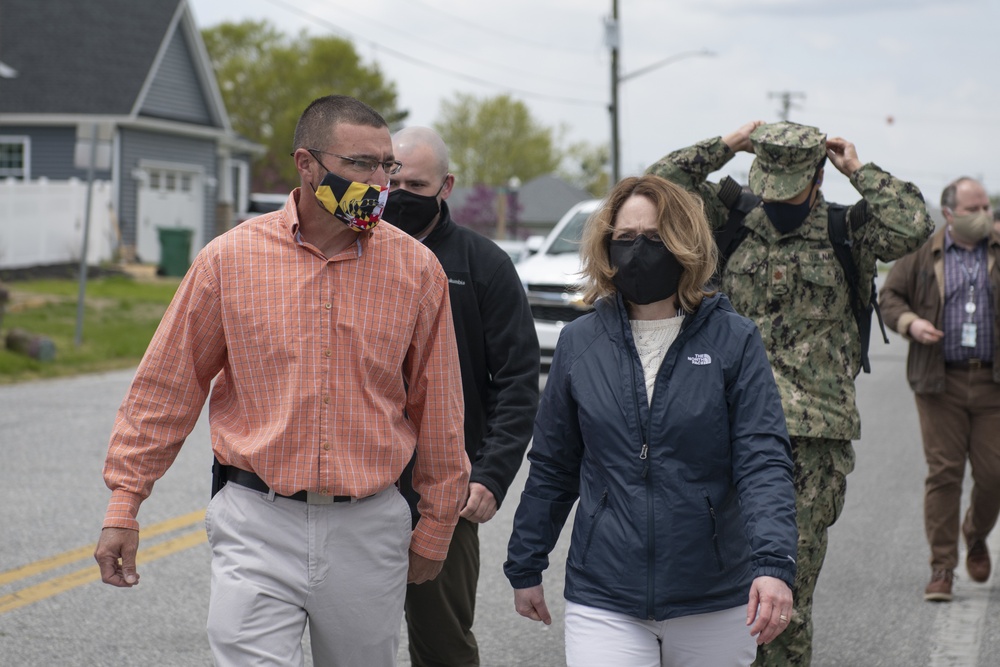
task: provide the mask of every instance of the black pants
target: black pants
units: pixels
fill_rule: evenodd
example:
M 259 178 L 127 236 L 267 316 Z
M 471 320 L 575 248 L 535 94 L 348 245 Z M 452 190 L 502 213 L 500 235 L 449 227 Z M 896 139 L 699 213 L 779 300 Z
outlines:
M 474 621 L 475 605 L 480 565 L 478 525 L 461 518 L 456 527 L 442 571 L 433 581 L 417 585 L 408 584 L 405 607 L 411 663 L 413 667 L 479 667 L 478 645 L 471 629 Z

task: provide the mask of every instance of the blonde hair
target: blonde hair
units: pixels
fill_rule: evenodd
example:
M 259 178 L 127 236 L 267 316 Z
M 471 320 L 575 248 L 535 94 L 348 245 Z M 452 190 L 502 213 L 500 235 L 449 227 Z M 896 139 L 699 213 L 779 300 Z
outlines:
M 654 206 L 657 213 L 659 237 L 684 268 L 676 296 L 682 309 L 688 313 L 696 310 L 704 296 L 711 296 L 716 291 L 705 287 L 716 269 L 718 253 L 712 232 L 705 216 L 703 202 L 696 196 L 657 175 L 623 178 L 611 191 L 599 209 L 588 219 L 581 242 L 582 273 L 587 283 L 584 292 L 584 302 L 592 304 L 600 298 L 617 292 L 612 279 L 616 271 L 609 263 L 609 243 L 619 212 L 626 200 L 634 196 L 646 197 Z

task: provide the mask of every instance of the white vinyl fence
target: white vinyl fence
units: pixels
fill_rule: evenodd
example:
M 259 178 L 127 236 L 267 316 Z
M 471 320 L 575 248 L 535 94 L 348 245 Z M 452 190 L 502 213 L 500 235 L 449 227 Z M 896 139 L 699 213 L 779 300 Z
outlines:
M 81 257 L 88 183 L 75 179 L 64 181 L 50 181 L 42 179 L 25 183 L 11 179 L 0 181 L 0 268 L 19 268 L 79 261 Z M 112 259 L 118 244 L 118 232 L 112 207 L 111 183 L 96 180 L 93 184 L 87 262 L 91 266 Z

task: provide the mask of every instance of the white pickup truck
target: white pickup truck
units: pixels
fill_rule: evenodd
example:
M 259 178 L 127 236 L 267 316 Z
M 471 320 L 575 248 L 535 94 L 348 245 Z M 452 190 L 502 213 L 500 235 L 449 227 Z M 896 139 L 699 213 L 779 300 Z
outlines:
M 567 323 L 593 309 L 582 302 L 582 281 L 579 251 L 580 241 L 585 222 L 600 204 L 600 199 L 582 201 L 569 209 L 550 232 L 538 245 L 535 252 L 515 265 L 524 286 L 532 313 L 541 350 L 542 371 L 548 371 L 561 328 Z

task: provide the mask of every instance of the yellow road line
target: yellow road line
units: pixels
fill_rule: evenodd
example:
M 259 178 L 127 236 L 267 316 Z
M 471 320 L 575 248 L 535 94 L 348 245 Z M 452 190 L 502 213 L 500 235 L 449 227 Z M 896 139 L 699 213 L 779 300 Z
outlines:
M 39 574 L 71 563 L 86 558 L 92 558 L 97 543 L 75 549 L 47 558 L 36 561 L 27 565 L 0 573 L 0 586 Z M 154 537 L 204 521 L 205 510 L 198 510 L 151 526 L 140 531 L 140 538 L 145 539 Z M 140 554 L 143 548 L 140 543 Z
M 96 562 L 91 566 L 26 588 L 11 594 L 0 597 L 0 614 L 2 614 L 100 579 L 99 569 Z M 153 561 L 200 544 L 206 541 L 205 531 L 199 529 L 145 548 L 140 547 L 137 557 L 137 566 Z

